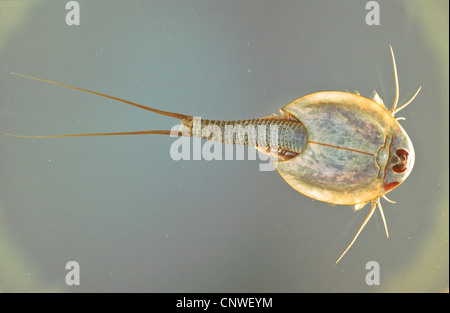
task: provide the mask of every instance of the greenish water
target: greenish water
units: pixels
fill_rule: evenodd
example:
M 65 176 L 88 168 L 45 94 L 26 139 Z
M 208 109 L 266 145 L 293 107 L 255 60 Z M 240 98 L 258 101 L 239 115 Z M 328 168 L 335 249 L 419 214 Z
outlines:
M 268 116 L 302 95 L 325 90 L 358 90 L 367 97 L 376 89 L 387 105 L 394 101 L 394 81 L 388 45 L 392 43 L 396 56 L 400 87 L 400 103 L 409 99 L 421 84 L 423 90 L 412 104 L 398 115 L 407 119 L 401 122 L 417 150 L 415 168 L 407 181 L 388 195 L 396 204 L 383 203 L 391 238 L 386 239 L 381 218 L 377 213 L 340 264 L 333 264 L 366 216 L 368 208 L 354 214 L 351 207 L 330 205 L 309 199 L 294 190 L 275 172 L 260 172 L 258 161 L 172 161 L 169 152 L 173 138 L 163 136 L 33 139 L 0 136 L 0 290 L 5 291 L 30 291 L 255 292 L 436 292 L 448 290 L 448 187 L 448 109 L 448 1 L 380 1 L 380 26 L 367 26 L 365 1 L 245 1 L 80 1 L 80 26 L 67 26 L 64 19 L 67 12 L 62 1 L 0 1 L 0 133 L 35 135 L 170 129 L 175 121 L 107 99 L 10 75 L 11 71 L 45 78 L 109 94 L 164 110 L 216 119 L 243 119 Z M 81 286 L 65 285 L 65 263 L 74 260 L 80 264 Z M 365 263 L 377 260 L 381 270 L 380 286 L 367 286 Z

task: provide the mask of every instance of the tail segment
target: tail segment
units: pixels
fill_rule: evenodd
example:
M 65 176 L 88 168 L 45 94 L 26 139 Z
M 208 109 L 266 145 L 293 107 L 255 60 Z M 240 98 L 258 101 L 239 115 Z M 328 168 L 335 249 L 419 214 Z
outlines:
M 188 119 L 192 119 L 192 116 L 177 113 L 164 111 L 142 105 L 123 99 L 105 94 L 86 89 L 68 85 L 56 82 L 41 78 L 33 77 L 28 75 L 11 72 L 11 74 L 35 80 L 41 81 L 52 84 L 85 92 L 97 95 L 121 102 L 146 110 L 162 115 L 171 117 L 176 118 L 182 120 Z M 166 130 L 151 130 L 149 131 L 119 132 L 111 133 L 100 133 L 78 134 L 59 135 L 41 136 L 28 136 L 18 135 L 6 133 L 6 135 L 24 138 L 46 138 L 69 137 L 98 136 L 130 135 L 158 134 L 166 135 L 170 135 L 172 131 Z
M 152 134 L 171 135 L 171 131 L 165 130 L 153 130 L 149 131 L 142 131 L 126 132 L 104 133 L 99 133 L 77 134 L 72 134 L 58 135 L 36 136 L 30 136 L 5 133 L 5 135 L 23 138 L 48 138 L 69 137 L 75 137 L 96 136 L 106 136 L 127 135 L 137 135 Z M 177 133 L 172 133 L 175 134 Z

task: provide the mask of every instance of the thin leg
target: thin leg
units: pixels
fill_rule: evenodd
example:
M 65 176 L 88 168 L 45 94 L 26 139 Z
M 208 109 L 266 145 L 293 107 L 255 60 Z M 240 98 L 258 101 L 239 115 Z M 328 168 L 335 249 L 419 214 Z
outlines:
M 391 45 L 389 45 L 389 46 L 391 53 L 393 65 L 395 82 L 395 90 L 396 90 L 394 103 L 391 109 L 390 110 L 391 114 L 395 112 L 396 107 L 398 103 L 399 95 L 399 90 L 398 77 L 395 59 L 394 53 Z
M 377 206 L 376 205 L 378 201 L 378 198 L 376 201 L 372 201 L 372 204 L 371 209 L 368 215 L 360 227 L 358 231 L 349 245 L 337 260 L 335 263 L 336 265 L 351 247 L 356 240 L 360 233 L 372 216 Z
M 413 101 L 420 91 L 422 87 L 420 86 L 416 92 L 411 99 L 400 107 L 396 109 L 393 112 L 391 109 L 391 113 L 393 116 L 398 112 L 403 109 Z
M 394 203 L 395 205 L 396 202 L 392 200 L 390 200 L 390 199 L 386 197 L 386 195 L 381 196 L 387 201 L 391 203 Z
M 389 238 L 389 235 L 386 221 L 382 207 L 380 201 L 378 201 L 377 204 L 378 207 L 383 221 L 386 233 L 387 238 Z

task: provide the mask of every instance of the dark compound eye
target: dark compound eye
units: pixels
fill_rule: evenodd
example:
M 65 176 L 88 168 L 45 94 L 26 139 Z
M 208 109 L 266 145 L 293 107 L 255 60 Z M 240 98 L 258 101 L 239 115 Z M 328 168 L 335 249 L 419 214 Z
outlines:
M 398 149 L 396 152 L 397 156 L 401 159 L 405 161 L 407 161 L 409 154 L 406 150 L 402 149 Z
M 407 166 L 404 165 L 406 164 L 398 164 L 393 166 L 393 171 L 397 173 L 403 173 L 405 170 L 406 172 Z
M 392 161 L 393 163 L 399 162 L 399 163 L 393 166 L 393 171 L 397 173 L 402 173 L 406 171 L 407 169 L 407 162 L 409 153 L 405 150 L 403 149 L 399 149 L 396 151 L 397 157 L 393 156 L 392 159 Z M 394 158 L 397 161 L 395 162 L 394 162 Z

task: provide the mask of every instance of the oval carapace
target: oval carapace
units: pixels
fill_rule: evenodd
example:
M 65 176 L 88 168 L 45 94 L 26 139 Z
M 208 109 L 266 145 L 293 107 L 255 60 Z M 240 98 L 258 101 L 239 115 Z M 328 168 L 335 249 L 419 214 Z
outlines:
M 405 180 L 411 171 L 414 164 L 414 149 L 408 136 L 398 122 L 382 104 L 356 94 L 344 92 L 319 92 L 302 97 L 283 108 L 284 112 L 292 115 L 302 123 L 307 131 L 307 140 L 303 152 L 288 160 L 277 162 L 276 166 L 278 171 L 288 184 L 296 190 L 314 199 L 334 204 L 353 205 L 369 202 L 382 196 L 397 186 Z

